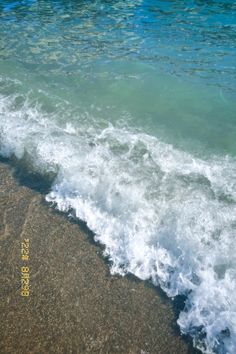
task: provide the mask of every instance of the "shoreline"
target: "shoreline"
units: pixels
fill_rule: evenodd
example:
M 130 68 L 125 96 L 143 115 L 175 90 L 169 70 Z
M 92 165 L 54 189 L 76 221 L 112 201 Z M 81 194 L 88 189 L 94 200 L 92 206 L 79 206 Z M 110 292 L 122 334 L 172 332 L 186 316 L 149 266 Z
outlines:
M 192 347 L 191 343 L 177 333 L 173 304 L 160 290 L 132 276 L 123 277 L 110 274 L 108 265 L 102 256 L 102 248 L 93 241 L 90 232 L 78 222 L 69 220 L 65 215 L 48 206 L 41 193 L 23 183 L 12 166 L 0 161 L 0 220 L 1 276 L 2 281 L 0 311 L 2 320 L 1 327 L 0 352 L 4 354 L 13 353 L 67 353 L 136 354 L 198 353 Z M 30 292 L 29 296 L 21 296 L 21 268 L 23 264 L 21 257 L 21 244 L 25 239 L 29 239 L 29 274 Z

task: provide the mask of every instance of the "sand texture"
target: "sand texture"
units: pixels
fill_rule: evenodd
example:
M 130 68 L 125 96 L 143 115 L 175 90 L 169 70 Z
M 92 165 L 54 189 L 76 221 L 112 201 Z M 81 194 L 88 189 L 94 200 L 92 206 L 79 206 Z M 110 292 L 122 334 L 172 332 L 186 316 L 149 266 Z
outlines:
M 0 298 L 0 354 L 24 353 L 29 354 L 57 353 L 66 354 L 73 353 L 130 354 L 155 354 L 194 353 L 188 343 L 176 333 L 174 314 L 170 301 L 160 294 L 153 287 L 131 277 L 110 276 L 109 266 L 102 256 L 102 248 L 91 241 L 92 237 L 75 222 L 70 221 L 67 216 L 57 212 L 44 202 L 44 196 L 38 192 L 19 183 L 14 176 L 14 170 L 5 163 L 0 163 L 0 275 L 1 279 Z M 30 293 L 29 297 L 21 297 L 21 267 L 26 264 L 21 258 L 21 244 L 25 239 L 29 239 L 29 255 Z

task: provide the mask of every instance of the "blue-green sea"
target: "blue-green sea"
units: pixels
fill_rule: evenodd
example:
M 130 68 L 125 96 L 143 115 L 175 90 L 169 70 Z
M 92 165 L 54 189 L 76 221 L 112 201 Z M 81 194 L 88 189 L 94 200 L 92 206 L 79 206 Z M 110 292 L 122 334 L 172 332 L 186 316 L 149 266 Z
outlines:
M 162 288 L 171 299 L 181 294 L 186 297 L 185 308 L 179 313 L 178 324 L 182 333 L 192 336 L 194 345 L 206 353 L 234 354 L 236 350 L 236 2 L 231 0 L 148 0 L 83 0 L 0 0 L 0 156 L 14 158 L 31 172 L 49 176 L 52 181 L 50 192 L 45 196 L 48 202 L 86 222 L 95 235 L 95 240 L 104 245 L 104 254 L 111 262 L 111 273 L 125 274 L 131 273 Z

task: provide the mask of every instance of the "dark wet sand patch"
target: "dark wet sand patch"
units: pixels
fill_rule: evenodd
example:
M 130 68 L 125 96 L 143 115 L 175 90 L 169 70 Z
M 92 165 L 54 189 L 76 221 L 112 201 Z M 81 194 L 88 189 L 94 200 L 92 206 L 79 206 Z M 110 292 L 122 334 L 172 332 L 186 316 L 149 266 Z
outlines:
M 157 290 L 134 277 L 111 276 L 107 264 L 102 257 L 102 248 L 91 242 L 85 230 L 48 206 L 41 194 L 25 186 L 20 185 L 13 176 L 14 172 L 5 163 L 0 163 L 0 277 L 1 281 L 0 296 L 0 354 L 29 353 L 49 354 L 90 353 L 113 354 L 195 353 L 190 344 L 176 333 L 175 316 L 170 301 L 160 294 Z M 25 265 L 21 258 L 21 242 L 25 239 L 29 239 L 30 247 L 30 258 L 28 262 L 30 273 L 30 297 L 21 297 L 21 266 Z

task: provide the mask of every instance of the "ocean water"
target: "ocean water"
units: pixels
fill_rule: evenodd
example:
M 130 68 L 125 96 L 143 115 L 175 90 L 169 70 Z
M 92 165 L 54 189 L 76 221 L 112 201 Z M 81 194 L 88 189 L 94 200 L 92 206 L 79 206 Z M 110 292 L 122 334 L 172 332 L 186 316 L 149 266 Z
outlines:
M 195 346 L 207 353 L 235 354 L 236 350 L 236 2 L 228 0 L 197 0 L 193 1 L 137 0 L 84 1 L 74 0 L 23 0 L 19 1 L 1 0 L 0 5 L 0 155 L 6 157 L 14 157 L 31 171 L 41 173 L 53 180 L 50 193 L 45 198 L 57 208 L 85 221 L 90 229 L 94 231 L 96 240 L 105 246 L 104 254 L 111 260 L 111 272 L 123 274 L 130 272 L 142 279 L 148 279 L 160 287 L 172 298 L 178 295 L 186 296 L 185 308 L 179 313 L 178 324 L 181 331 L 191 335 Z

